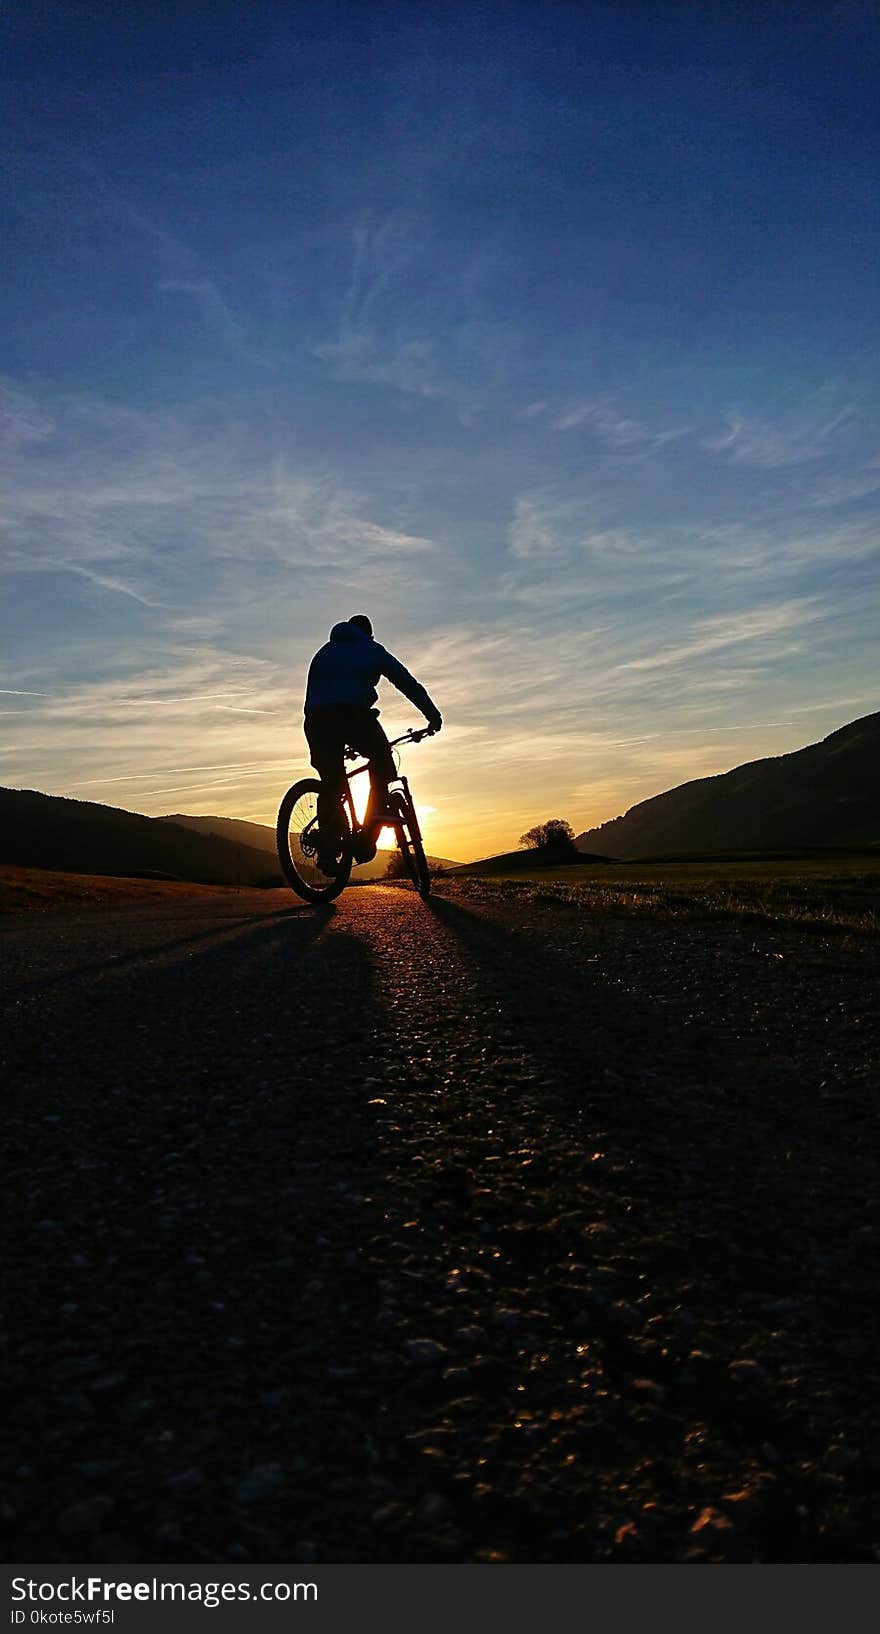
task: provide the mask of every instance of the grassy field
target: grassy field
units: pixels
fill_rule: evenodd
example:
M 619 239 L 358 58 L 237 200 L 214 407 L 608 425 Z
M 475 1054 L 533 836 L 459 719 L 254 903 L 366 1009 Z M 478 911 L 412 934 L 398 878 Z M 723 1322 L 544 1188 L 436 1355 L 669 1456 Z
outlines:
M 461 877 L 462 887 L 483 885 L 506 895 L 587 907 L 600 911 L 668 916 L 737 917 L 825 930 L 876 931 L 880 920 L 880 851 L 848 854 L 757 859 L 714 858 L 580 865 Z

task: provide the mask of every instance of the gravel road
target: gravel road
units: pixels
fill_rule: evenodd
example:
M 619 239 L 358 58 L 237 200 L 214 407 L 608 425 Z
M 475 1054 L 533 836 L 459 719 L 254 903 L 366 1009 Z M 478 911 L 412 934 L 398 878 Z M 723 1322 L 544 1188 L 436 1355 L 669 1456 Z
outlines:
M 5 1349 L 14 1405 L 3 1430 L 7 1558 L 25 1561 L 663 1561 L 871 1562 L 878 1553 L 877 1176 L 877 954 L 865 940 L 729 925 L 609 917 L 450 883 L 427 905 L 406 889 L 360 887 L 321 911 L 276 891 L 0 920 L 7 967 L 3 1049 L 12 1176 L 4 1189 Z

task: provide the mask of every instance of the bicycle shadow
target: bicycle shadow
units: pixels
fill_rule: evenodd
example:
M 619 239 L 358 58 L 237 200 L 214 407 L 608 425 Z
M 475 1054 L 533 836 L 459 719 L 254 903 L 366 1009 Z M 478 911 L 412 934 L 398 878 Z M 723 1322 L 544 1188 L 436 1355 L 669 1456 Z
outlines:
M 594 964 L 582 965 L 557 953 L 536 929 L 521 930 L 446 899 L 433 896 L 425 903 L 432 915 L 459 943 L 490 1002 L 499 1006 L 504 1028 L 536 1056 L 558 1093 L 591 1097 L 599 1096 L 605 1073 L 638 1064 L 642 1041 L 649 1039 L 650 1062 L 656 1066 L 657 1054 L 673 1055 L 679 1068 L 704 1066 L 705 1032 L 685 1040 L 679 1020 L 642 998 L 635 1004 L 604 978 L 598 953 Z
M 604 925 L 555 908 L 517 925 L 503 903 L 476 910 L 436 896 L 425 905 L 441 934 L 427 951 L 432 967 L 445 970 L 448 1043 L 426 1034 L 427 1066 L 400 1079 L 390 1165 L 415 1147 L 421 1180 L 404 1203 L 410 1226 L 390 1208 L 381 1250 L 403 1288 L 421 1275 L 423 1305 L 430 1310 L 456 1305 L 461 1337 L 479 1335 L 482 1348 L 447 1411 L 461 1422 L 481 1480 L 471 1493 L 451 1480 L 445 1488 L 462 1526 L 519 1559 L 592 1560 L 611 1491 L 622 1515 L 640 1460 L 657 1458 L 664 1503 L 681 1504 L 678 1482 L 705 1483 L 705 1447 L 722 1447 L 729 1481 L 745 1482 L 771 1442 L 783 1466 L 820 1453 L 826 1430 L 814 1430 L 814 1410 L 827 1396 L 848 1404 L 854 1395 L 847 1363 L 837 1355 L 839 1309 L 826 1316 L 815 1304 L 815 1271 L 801 1247 L 814 1229 L 808 1137 L 802 1176 L 791 1164 L 794 1125 L 810 1111 L 802 1058 L 763 1064 L 759 1045 L 713 1035 L 710 1021 L 693 1020 L 694 986 L 666 1006 L 636 996 L 640 966 L 650 980 L 659 957 L 603 958 Z M 732 1358 L 775 1356 L 775 1323 L 786 1324 L 822 1363 L 797 1405 L 768 1369 L 760 1392 L 741 1391 L 725 1365 Z M 756 1555 L 747 1536 L 726 1538 L 724 1559 L 785 1559 L 803 1546 L 798 1518 L 784 1494 L 756 1520 Z M 416 1449 L 439 1440 L 437 1401 L 418 1378 L 403 1381 L 391 1407 L 387 1434 Z M 847 1324 L 857 1332 L 870 1299 L 868 1269 L 844 1302 Z M 668 929 L 616 926 L 634 950 L 652 935 L 674 957 Z M 397 1478 L 417 1494 L 420 1470 L 415 1455 Z M 675 1537 L 657 1543 L 657 1559 L 677 1559 Z M 836 1247 L 849 1255 L 846 1217 Z M 700 1442 L 686 1444 L 692 1423 L 700 1423 Z M 714 951 L 719 934 L 714 927 L 704 946 Z M 572 958 L 560 951 L 571 928 Z M 577 1540 L 567 1532 L 580 1509 Z M 511 1450 L 498 1451 L 505 1428 Z
M 520 930 L 443 898 L 431 898 L 430 913 L 465 953 L 486 1019 L 486 1037 L 500 1062 L 511 1059 L 497 1110 L 516 1124 L 519 1103 L 526 1102 L 526 1121 L 543 1121 L 545 1141 L 556 1128 L 570 1147 L 567 1173 L 575 1163 L 587 1207 L 606 1214 L 611 1209 L 643 1273 L 662 1277 L 685 1266 L 708 1287 L 731 1274 L 726 1221 L 736 1220 L 739 1251 L 754 1258 L 753 1275 L 768 1292 L 786 1297 L 800 1281 L 809 1296 L 811 1279 L 782 1242 L 778 1262 L 766 1251 L 764 1219 L 793 1211 L 791 1156 L 793 1123 L 811 1117 L 800 1060 L 766 1062 L 762 1045 L 743 1035 L 733 1043 L 710 1011 L 688 995 L 662 1006 L 621 990 L 617 976 L 603 973 L 601 922 L 585 962 L 565 958 L 538 929 Z M 761 1188 L 762 1213 L 744 1207 L 742 1152 L 732 1150 L 731 1118 L 748 1134 L 751 1188 Z M 805 1181 L 799 1230 L 810 1232 L 809 1186 Z M 541 1158 L 526 1172 L 541 1185 Z M 637 1194 L 642 1217 L 626 1214 Z

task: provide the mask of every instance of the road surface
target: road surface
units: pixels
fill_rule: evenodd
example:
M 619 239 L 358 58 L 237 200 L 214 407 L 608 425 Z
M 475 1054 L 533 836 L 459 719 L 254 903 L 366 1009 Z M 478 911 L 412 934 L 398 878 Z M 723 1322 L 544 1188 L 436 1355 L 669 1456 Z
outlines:
M 873 1560 L 877 1539 L 871 1512 L 880 1462 L 873 1299 L 876 1270 L 876 958 L 853 939 L 609 918 L 467 890 L 422 902 L 407 889 L 359 887 L 328 909 L 310 909 L 283 892 L 241 892 L 179 904 L 54 912 L 0 921 L 6 964 L 4 1055 L 12 1177 L 5 1190 L 6 1347 L 16 1406 L 4 1431 L 4 1497 L 13 1558 L 25 1561 L 480 1561 Z

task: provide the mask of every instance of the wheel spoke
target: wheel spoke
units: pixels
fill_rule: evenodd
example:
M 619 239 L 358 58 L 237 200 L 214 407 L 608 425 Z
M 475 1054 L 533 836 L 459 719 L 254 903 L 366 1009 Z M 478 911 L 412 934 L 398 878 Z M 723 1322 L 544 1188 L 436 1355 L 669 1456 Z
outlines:
M 288 835 L 291 858 L 297 871 L 307 884 L 315 888 L 321 883 L 326 884 L 328 879 L 318 870 L 316 862 L 317 824 L 317 794 L 309 790 L 296 801 L 289 820 Z
M 327 900 L 338 894 L 347 881 L 351 866 L 350 853 L 347 845 L 342 847 L 337 872 L 328 876 L 318 867 L 317 856 L 319 834 L 317 807 L 320 784 L 309 781 L 294 786 L 285 797 L 280 808 L 277 829 L 278 854 L 283 871 L 290 885 L 308 900 Z M 348 824 L 343 813 L 343 823 Z

